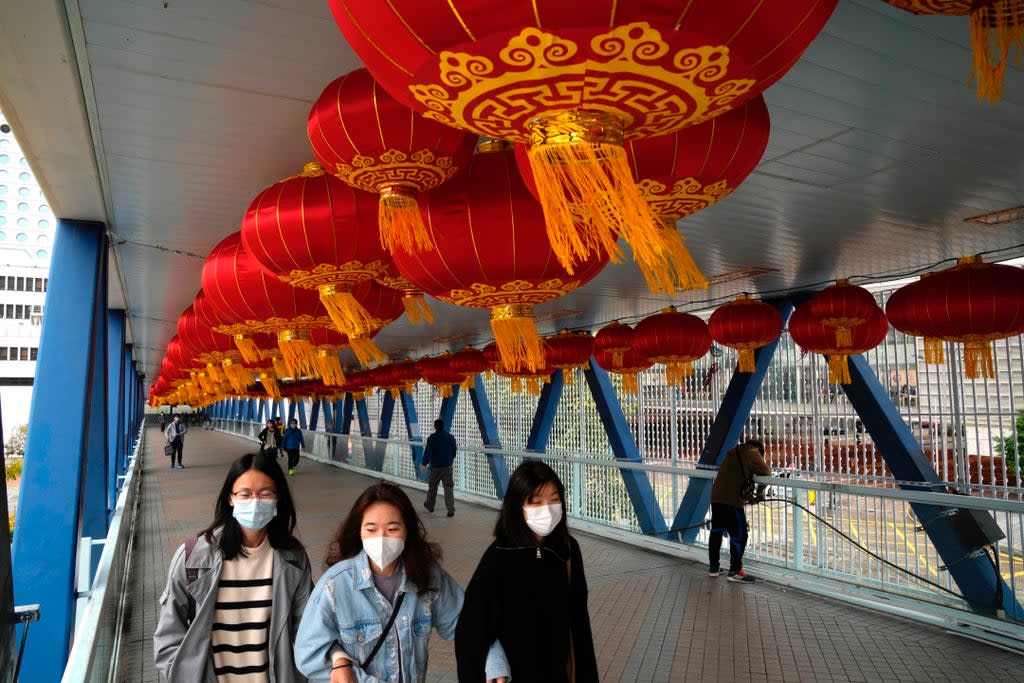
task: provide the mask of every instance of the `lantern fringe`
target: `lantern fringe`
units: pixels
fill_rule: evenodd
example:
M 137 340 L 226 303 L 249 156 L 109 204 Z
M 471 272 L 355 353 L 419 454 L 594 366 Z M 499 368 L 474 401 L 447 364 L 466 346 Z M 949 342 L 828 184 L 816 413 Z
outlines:
M 562 368 L 562 372 L 563 378 L 565 385 L 571 386 L 575 385 L 575 368 L 571 367 L 567 368 Z
M 206 369 L 207 373 L 213 381 L 219 384 L 223 384 L 226 380 L 226 379 L 220 368 L 215 363 L 206 363 Z
M 638 377 L 636 373 L 628 373 L 622 375 L 623 387 L 623 392 L 629 394 L 638 394 Z
M 285 361 L 284 358 L 278 355 L 273 355 L 272 360 L 274 370 L 277 376 L 282 378 L 287 377 L 295 377 L 292 370 Z
M 417 324 L 424 322 L 428 324 L 434 324 L 434 317 L 431 309 L 424 295 L 420 294 L 404 294 L 402 300 L 404 308 L 410 323 Z
M 835 333 L 836 343 L 839 348 L 848 348 L 852 347 L 852 336 L 850 328 L 844 327 L 837 327 Z
M 535 323 L 531 315 L 522 310 L 509 312 L 500 306 L 492 308 L 491 325 L 503 367 L 512 371 L 525 369 L 532 372 L 544 366 L 545 359 L 541 342 Z
M 848 365 L 848 356 L 840 354 L 827 355 L 828 362 L 829 378 L 829 383 L 846 385 L 851 383 L 851 378 Z
M 374 319 L 361 303 L 357 301 L 350 291 L 338 290 L 332 285 L 323 285 L 318 288 L 320 299 L 338 331 L 350 337 L 355 336 L 366 336 L 376 330 L 376 324 Z
M 756 366 L 755 353 L 753 349 L 740 349 L 738 356 L 738 372 L 745 373 L 752 373 L 756 371 Z
M 944 344 L 943 340 L 936 338 L 924 338 L 924 359 L 926 364 L 931 365 L 941 365 L 945 362 L 944 349 Z
M 522 393 L 523 389 L 522 379 L 518 376 L 511 376 L 510 379 L 510 392 L 514 394 L 518 394 Z
M 613 366 L 618 367 L 622 366 L 624 359 L 624 354 L 626 349 L 617 349 L 611 351 L 612 358 L 612 362 Z
M 400 250 L 410 253 L 433 251 L 435 246 L 430 233 L 423 220 L 415 193 L 407 188 L 402 188 L 398 191 L 385 191 L 380 195 L 379 206 L 379 232 L 381 246 L 391 253 Z
M 290 372 L 290 377 L 296 378 L 317 375 L 316 352 L 309 340 L 295 337 L 286 339 L 278 339 L 278 345 Z
M 360 364 L 366 366 L 386 361 L 387 357 L 373 341 L 369 337 L 363 336 L 350 336 L 349 341 L 352 350 Z
M 687 360 L 685 361 L 671 361 L 665 364 L 666 372 L 666 384 L 669 386 L 683 386 L 686 377 L 693 375 L 694 371 L 692 365 L 692 361 Z
M 320 376 L 324 384 L 328 386 L 343 386 L 346 382 L 346 378 L 339 359 L 336 353 L 332 351 L 319 350 L 316 355 L 316 359 Z
M 526 391 L 527 394 L 533 396 L 539 396 L 541 392 L 541 385 L 540 378 L 536 377 L 528 377 L 524 379 Z
M 267 394 L 273 398 L 281 400 L 282 396 L 278 382 L 267 373 L 260 373 L 260 379 Z
M 260 351 L 252 338 L 240 334 L 234 336 L 234 342 L 242 357 L 245 362 L 252 363 L 258 362 L 261 358 Z
M 223 361 L 222 365 L 224 373 L 232 387 L 237 393 L 241 394 L 246 392 L 248 386 L 252 380 L 252 372 L 242 366 L 231 361 Z
M 648 287 L 652 292 L 672 295 L 680 291 L 707 289 L 708 281 L 700 271 L 685 245 L 685 239 L 670 220 L 658 231 L 664 248 L 660 254 L 648 256 L 639 254 L 634 250 L 634 260 L 640 269 Z
M 392 399 L 396 401 L 400 399 L 401 392 L 401 388 L 397 387 L 390 387 L 388 390 L 390 395 Z
M 970 15 L 970 28 L 973 52 L 973 69 L 971 80 L 976 83 L 978 99 L 994 104 L 1002 98 L 1005 72 L 1011 60 L 1019 69 L 1024 48 L 1024 0 L 996 0 L 992 2 L 975 2 Z
M 451 398 L 453 393 L 451 384 L 441 384 L 439 385 L 435 385 L 438 390 L 441 397 L 444 398 Z
M 967 378 L 973 380 L 981 377 L 993 379 L 995 375 L 991 344 L 990 342 L 967 342 L 964 348 L 964 371 Z

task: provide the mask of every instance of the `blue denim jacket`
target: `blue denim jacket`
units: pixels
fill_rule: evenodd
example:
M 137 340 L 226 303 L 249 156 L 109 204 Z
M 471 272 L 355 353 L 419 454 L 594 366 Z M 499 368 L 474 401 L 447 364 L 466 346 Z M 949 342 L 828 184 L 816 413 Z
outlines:
M 398 591 L 406 594 L 399 613 L 383 645 L 365 671 L 357 665 L 367 657 L 379 638 L 390 616 L 391 606 L 375 587 L 367 555 L 361 551 L 358 555 L 333 565 L 318 581 L 306 606 L 295 640 L 295 660 L 298 669 L 313 681 L 330 681 L 330 650 L 336 643 L 353 662 L 353 670 L 359 683 L 398 682 L 400 669 L 405 683 L 420 683 L 425 680 L 428 642 L 432 627 L 445 640 L 452 640 L 463 601 L 463 589 L 435 562 L 431 569 L 430 590 L 424 595 L 417 595 L 414 585 L 407 586 L 403 568 Z

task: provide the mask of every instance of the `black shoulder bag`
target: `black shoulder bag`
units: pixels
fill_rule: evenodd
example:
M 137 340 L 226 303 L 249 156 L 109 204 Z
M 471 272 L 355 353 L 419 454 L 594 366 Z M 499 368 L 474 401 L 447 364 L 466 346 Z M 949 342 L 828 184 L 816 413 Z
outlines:
M 393 607 L 392 614 L 376 644 L 366 659 L 359 666 L 365 671 L 367 666 L 371 663 L 377 653 L 382 646 L 396 618 L 406 593 L 400 593 Z
M 749 474 L 744 465 L 740 454 L 737 450 L 735 454 L 738 459 L 741 472 L 741 476 L 743 480 L 740 488 L 738 497 L 743 504 L 755 504 L 764 501 L 767 495 L 767 485 L 763 484 L 757 484 L 754 479 L 752 471 Z

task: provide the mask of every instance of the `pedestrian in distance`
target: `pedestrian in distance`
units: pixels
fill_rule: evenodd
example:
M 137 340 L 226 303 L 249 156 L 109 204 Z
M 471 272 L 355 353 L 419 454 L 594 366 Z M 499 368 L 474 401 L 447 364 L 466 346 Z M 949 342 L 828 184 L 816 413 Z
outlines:
M 266 425 L 257 437 L 261 445 L 261 451 L 269 452 L 275 457 L 279 456 L 279 449 L 283 440 L 283 433 L 279 431 L 275 422 L 273 419 L 268 419 Z
M 422 683 L 426 675 L 428 643 L 432 628 L 445 640 L 452 640 L 463 601 L 463 590 L 440 565 L 441 548 L 430 540 L 407 495 L 397 486 L 383 482 L 369 487 L 358 497 L 331 542 L 326 561 L 328 569 L 318 581 L 299 626 L 295 648 L 297 667 L 312 680 L 339 683 L 382 681 Z
M 728 581 L 742 583 L 751 583 L 756 579 L 744 571 L 742 561 L 749 534 L 749 527 L 740 494 L 745 481 L 752 475 L 766 476 L 771 474 L 771 469 L 764 459 L 764 445 L 760 440 L 751 439 L 729 450 L 720 465 L 712 487 L 711 498 L 711 529 L 708 542 L 709 556 L 709 577 L 714 578 L 721 576 L 720 553 L 724 534 L 729 536 L 729 560 Z
M 300 449 L 305 448 L 303 432 L 299 428 L 297 420 L 292 419 L 282 438 L 282 445 L 288 457 L 288 472 L 289 476 L 294 475 L 300 459 Z
M 497 640 L 504 651 L 512 680 L 549 683 L 595 683 L 599 680 L 587 602 L 588 591 L 579 544 L 567 530 L 563 483 L 549 466 L 539 460 L 526 460 L 512 473 L 494 531 L 495 539 L 487 548 L 466 590 L 465 603 L 456 629 L 455 646 L 459 683 L 507 682 L 507 675 L 494 677 L 488 648 Z
M 185 436 L 189 430 L 188 425 L 183 422 L 179 414 L 175 414 L 171 422 L 167 427 L 165 431 L 167 442 L 172 448 L 170 467 L 180 469 L 184 468 L 182 462 L 183 447 Z
M 429 512 L 433 512 L 435 507 L 437 492 L 439 484 L 443 483 L 444 489 L 444 499 L 448 517 L 453 517 L 455 513 L 454 496 L 453 464 L 457 453 L 457 444 L 455 438 L 445 430 L 445 423 L 441 418 L 434 421 L 435 432 L 428 437 L 421 462 L 424 472 L 429 468 L 428 483 L 428 491 L 424 506 Z
M 296 513 L 287 480 L 274 456 L 264 452 L 242 456 L 232 463 L 216 500 L 213 523 L 177 549 L 171 562 L 166 586 L 161 596 L 153 640 L 155 666 L 169 683 L 187 683 L 225 681 L 306 681 L 294 663 L 293 648 L 299 622 L 312 588 L 310 561 L 300 541 L 295 537 Z

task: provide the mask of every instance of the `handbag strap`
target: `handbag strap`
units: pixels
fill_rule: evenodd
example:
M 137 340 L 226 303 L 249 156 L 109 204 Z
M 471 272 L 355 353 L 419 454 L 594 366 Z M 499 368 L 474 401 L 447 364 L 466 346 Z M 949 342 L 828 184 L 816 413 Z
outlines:
M 372 650 L 366 659 L 360 665 L 364 671 L 371 662 L 383 644 L 385 639 L 389 632 L 397 616 L 398 612 L 405 597 L 405 593 L 400 593 L 393 607 L 392 613 L 380 637 Z

